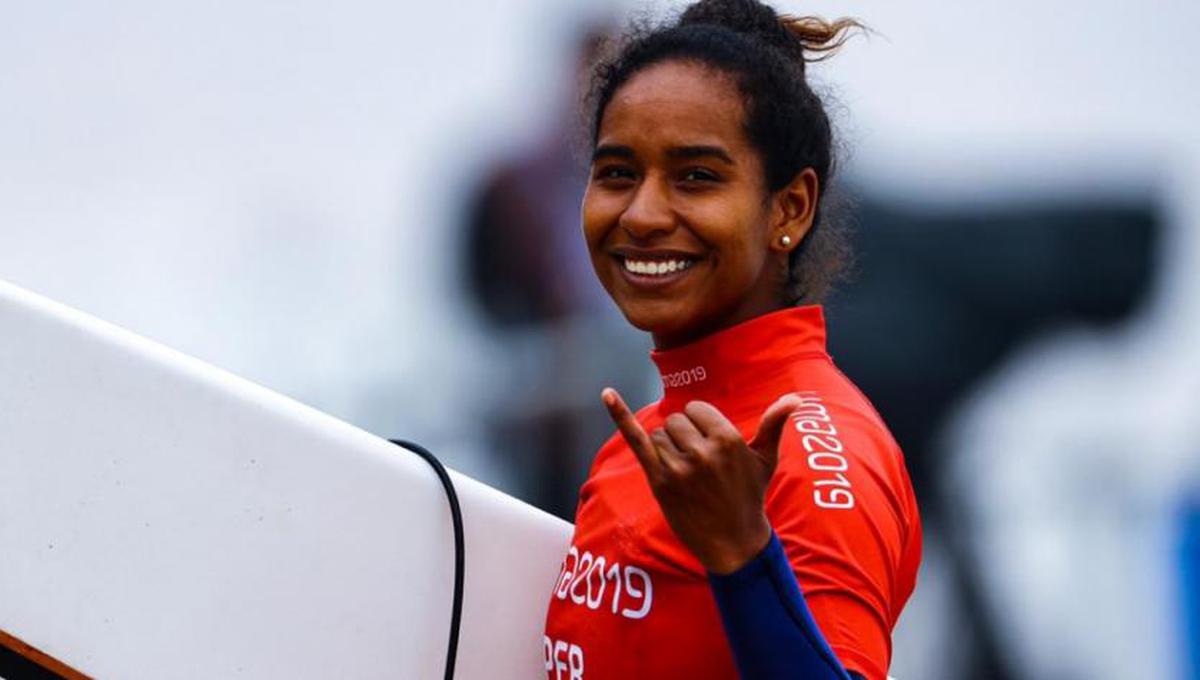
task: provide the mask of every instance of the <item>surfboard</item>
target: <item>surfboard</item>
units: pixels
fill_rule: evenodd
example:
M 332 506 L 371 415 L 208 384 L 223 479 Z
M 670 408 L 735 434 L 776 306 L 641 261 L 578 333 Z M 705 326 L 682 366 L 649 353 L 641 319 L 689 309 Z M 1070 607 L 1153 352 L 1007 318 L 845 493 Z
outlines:
M 447 495 L 427 462 L 387 441 L 257 385 L 68 307 L 0 280 L 0 645 L 64 678 L 443 678 L 451 611 L 455 552 Z M 451 470 L 462 508 L 465 548 L 465 577 L 457 678 L 544 678 L 543 627 L 545 609 L 570 537 L 571 525 Z

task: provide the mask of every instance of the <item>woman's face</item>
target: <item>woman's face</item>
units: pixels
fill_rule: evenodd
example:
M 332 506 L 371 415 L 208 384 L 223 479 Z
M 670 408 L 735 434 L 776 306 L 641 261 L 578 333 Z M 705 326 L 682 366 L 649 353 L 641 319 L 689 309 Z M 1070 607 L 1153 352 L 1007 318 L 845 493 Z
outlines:
M 672 347 L 784 306 L 783 292 L 786 279 L 787 250 L 778 243 L 783 232 L 799 243 L 788 202 L 768 196 L 761 159 L 744 134 L 742 98 L 734 82 L 724 74 L 690 61 L 667 61 L 639 71 L 615 92 L 601 119 L 582 214 L 583 228 L 595 272 L 631 325 L 652 333 L 658 348 Z

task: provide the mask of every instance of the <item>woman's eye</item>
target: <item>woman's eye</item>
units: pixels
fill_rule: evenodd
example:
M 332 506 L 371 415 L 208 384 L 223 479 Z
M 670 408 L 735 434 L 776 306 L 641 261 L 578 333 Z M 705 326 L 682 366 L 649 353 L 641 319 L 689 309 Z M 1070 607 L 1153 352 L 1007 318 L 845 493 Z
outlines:
M 686 182 L 714 182 L 719 180 L 719 176 L 715 173 L 704 168 L 690 168 L 685 171 L 683 178 Z
M 593 175 L 596 180 L 611 181 L 615 181 L 632 179 L 636 176 L 632 169 L 624 166 L 603 166 L 595 170 Z

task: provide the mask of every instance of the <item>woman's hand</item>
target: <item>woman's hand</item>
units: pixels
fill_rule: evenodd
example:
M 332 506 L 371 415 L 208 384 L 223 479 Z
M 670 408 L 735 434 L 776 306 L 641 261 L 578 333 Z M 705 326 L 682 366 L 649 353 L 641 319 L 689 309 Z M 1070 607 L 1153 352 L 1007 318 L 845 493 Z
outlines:
M 652 490 L 672 530 L 710 573 L 727 574 L 737 570 L 760 552 L 770 540 L 771 527 L 765 515 L 764 500 L 766 488 L 778 461 L 778 443 L 789 413 L 800 405 L 794 394 L 782 397 L 764 411 L 755 437 L 747 444 L 735 426 L 712 405 L 702 401 L 688 402 L 683 411 L 670 414 L 662 427 L 647 434 L 615 389 L 606 388 L 600 398 L 644 470 Z

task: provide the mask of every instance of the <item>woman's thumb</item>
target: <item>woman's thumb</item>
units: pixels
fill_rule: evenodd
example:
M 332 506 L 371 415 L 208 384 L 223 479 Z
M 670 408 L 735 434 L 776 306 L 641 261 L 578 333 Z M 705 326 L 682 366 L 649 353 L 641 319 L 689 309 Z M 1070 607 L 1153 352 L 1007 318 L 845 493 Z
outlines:
M 758 452 L 773 470 L 778 458 L 778 446 L 789 415 L 801 405 L 799 398 L 793 394 L 788 394 L 781 397 L 765 410 L 762 416 L 756 433 L 749 445 Z

